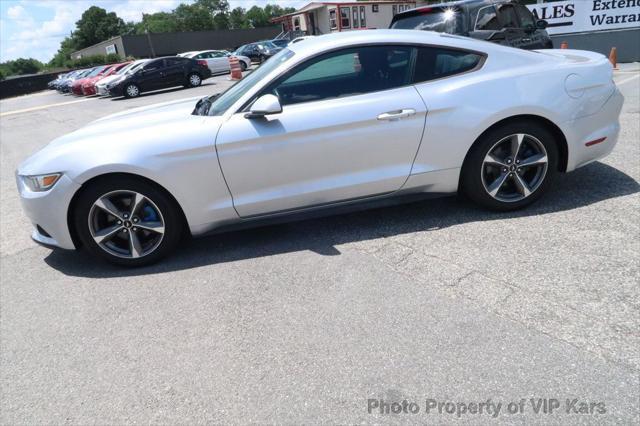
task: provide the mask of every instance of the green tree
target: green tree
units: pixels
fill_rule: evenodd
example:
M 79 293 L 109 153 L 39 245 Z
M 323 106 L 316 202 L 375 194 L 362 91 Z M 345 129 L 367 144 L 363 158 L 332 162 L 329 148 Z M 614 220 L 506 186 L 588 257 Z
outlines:
M 83 13 L 80 20 L 76 22 L 76 30 L 73 35 L 77 49 L 81 49 L 121 34 L 125 28 L 124 21 L 113 12 L 107 13 L 106 10 L 96 6 L 92 6 Z
M 249 25 L 245 16 L 246 12 L 244 8 L 240 7 L 235 7 L 229 14 L 229 25 L 231 29 L 238 29 L 249 28 Z
M 13 75 L 18 75 L 33 74 L 38 72 L 42 70 L 44 66 L 41 62 L 35 59 L 31 58 L 19 58 L 17 59 L 8 61 L 4 63 L 0 64 L 0 68 L 6 76 Z
M 48 64 L 49 67 L 61 67 L 65 66 L 65 63 L 70 60 L 70 55 L 73 51 L 77 50 L 75 46 L 76 46 L 75 41 L 72 37 L 65 37 L 62 42 L 57 52 Z
M 174 16 L 180 31 L 189 31 L 210 30 L 214 28 L 214 19 L 208 10 L 196 4 L 193 5 L 181 4 L 172 12 Z
M 142 22 L 136 24 L 136 34 L 143 34 L 147 31 L 153 33 L 175 32 L 179 30 L 178 24 L 174 18 L 173 13 L 160 12 L 152 14 L 143 14 Z
M 262 27 L 270 25 L 269 18 L 262 7 L 254 6 L 248 10 L 246 14 L 246 18 L 251 27 L 255 28 Z

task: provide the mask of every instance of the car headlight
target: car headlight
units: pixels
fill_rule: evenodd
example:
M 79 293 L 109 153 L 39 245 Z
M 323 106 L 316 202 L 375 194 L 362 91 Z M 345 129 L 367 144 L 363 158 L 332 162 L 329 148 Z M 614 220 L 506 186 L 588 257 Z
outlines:
M 61 173 L 53 173 L 49 174 L 33 176 L 21 176 L 24 183 L 31 191 L 36 192 L 42 192 L 47 191 L 53 187 L 62 175 Z

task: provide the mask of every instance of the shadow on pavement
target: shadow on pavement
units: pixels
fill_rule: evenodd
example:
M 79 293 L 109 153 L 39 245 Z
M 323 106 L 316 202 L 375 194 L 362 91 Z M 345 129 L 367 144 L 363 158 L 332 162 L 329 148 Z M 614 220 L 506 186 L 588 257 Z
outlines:
M 226 233 L 191 240 L 178 249 L 175 254 L 152 266 L 134 269 L 121 268 L 105 264 L 93 259 L 84 251 L 53 250 L 44 260 L 47 264 L 67 275 L 94 278 L 102 278 L 143 275 L 181 270 L 202 266 L 305 250 L 310 250 L 323 255 L 340 255 L 336 245 L 422 231 L 436 231 L 464 223 L 533 216 L 575 209 L 610 199 L 636 193 L 640 190 L 640 185 L 633 178 L 610 166 L 597 162 L 568 174 L 558 176 L 554 186 L 539 202 L 524 210 L 508 213 L 497 213 L 480 209 L 470 202 L 454 197 L 436 199 L 340 215 Z

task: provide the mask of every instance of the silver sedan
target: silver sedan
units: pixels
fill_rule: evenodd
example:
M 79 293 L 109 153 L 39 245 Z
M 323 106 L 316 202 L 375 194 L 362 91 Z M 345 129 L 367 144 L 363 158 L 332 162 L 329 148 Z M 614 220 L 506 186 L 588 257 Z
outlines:
M 612 80 L 612 67 L 604 56 L 595 53 L 567 50 L 525 51 L 460 37 L 419 31 L 379 30 L 325 35 L 291 45 L 219 96 L 161 104 L 108 116 L 54 141 L 20 165 L 16 176 L 24 209 L 34 225 L 33 240 L 49 246 L 70 249 L 82 247 L 101 258 L 121 265 L 136 266 L 154 262 L 174 249 L 184 234 L 196 235 L 346 206 L 366 206 L 404 195 L 461 193 L 487 208 L 504 211 L 522 208 L 540 198 L 559 172 L 568 172 L 607 155 L 615 146 L 619 130 L 618 118 L 623 100 Z

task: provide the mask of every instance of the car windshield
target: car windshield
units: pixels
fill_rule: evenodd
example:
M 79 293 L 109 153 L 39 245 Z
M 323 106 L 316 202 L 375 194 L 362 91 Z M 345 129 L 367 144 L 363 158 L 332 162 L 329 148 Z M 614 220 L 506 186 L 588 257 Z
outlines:
M 213 97 L 209 98 L 212 102 L 207 115 L 217 116 L 221 115 L 248 91 L 257 83 L 262 81 L 265 76 L 282 64 L 294 56 L 294 52 L 288 49 L 284 49 L 268 60 L 254 71 L 216 98 Z
M 134 63 L 131 68 L 126 71 L 126 74 L 131 74 L 133 73 L 148 61 L 144 61 L 142 62 Z
M 121 75 L 125 73 L 132 67 L 133 67 L 135 63 L 133 62 L 131 62 L 123 67 L 114 74 L 119 75 Z
M 433 31 L 452 34 L 461 34 L 463 14 L 458 9 L 449 7 L 438 7 L 436 8 L 428 8 L 418 9 L 413 12 L 408 13 L 404 15 L 397 15 L 391 25 L 391 29 L 409 29 L 416 30 Z
M 95 68 L 87 74 L 87 77 L 92 77 L 96 75 L 101 72 L 104 68 L 105 67 L 97 67 Z

